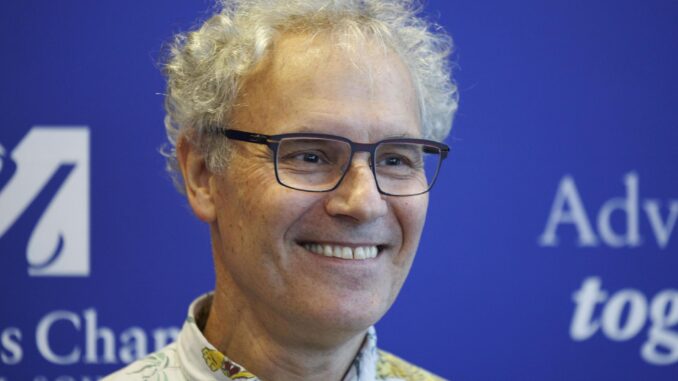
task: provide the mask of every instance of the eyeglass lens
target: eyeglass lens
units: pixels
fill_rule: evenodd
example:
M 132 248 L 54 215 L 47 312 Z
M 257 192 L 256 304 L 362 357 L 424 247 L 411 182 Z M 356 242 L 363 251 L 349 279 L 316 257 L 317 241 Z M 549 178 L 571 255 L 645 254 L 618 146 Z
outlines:
M 279 181 L 289 187 L 302 190 L 315 191 L 326 191 L 335 187 L 341 179 L 347 168 L 351 155 L 351 145 L 347 142 L 323 138 L 285 138 L 279 142 L 276 159 L 276 168 Z M 441 157 L 439 148 L 411 142 L 387 142 L 378 145 L 373 159 L 377 183 L 382 192 L 394 195 L 412 195 L 426 192 L 434 181 L 439 167 Z

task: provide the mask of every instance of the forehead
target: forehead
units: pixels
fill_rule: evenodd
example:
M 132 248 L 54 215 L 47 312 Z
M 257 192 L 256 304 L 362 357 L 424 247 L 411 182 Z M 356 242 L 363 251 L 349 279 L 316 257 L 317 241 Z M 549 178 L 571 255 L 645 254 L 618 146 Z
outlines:
M 371 39 L 354 39 L 349 43 L 328 34 L 315 35 L 290 33 L 279 37 L 269 54 L 246 80 L 242 89 L 239 105 L 234 112 L 234 122 L 241 128 L 268 134 L 302 131 L 326 132 L 346 136 L 361 142 L 389 136 L 420 135 L 419 108 L 416 95 L 408 69 L 395 52 Z

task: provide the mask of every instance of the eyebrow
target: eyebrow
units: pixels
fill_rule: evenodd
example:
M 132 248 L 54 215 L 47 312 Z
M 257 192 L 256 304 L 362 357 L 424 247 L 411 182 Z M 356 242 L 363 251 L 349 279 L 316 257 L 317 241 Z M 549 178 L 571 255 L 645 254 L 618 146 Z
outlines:
M 391 135 L 387 135 L 379 140 L 398 138 L 421 138 L 421 136 L 415 136 L 409 133 L 398 133 Z M 319 133 L 317 128 L 310 127 L 306 125 L 299 125 L 296 130 L 292 132 L 311 133 Z M 328 123 L 332 125 L 342 126 L 346 126 L 345 124 L 337 123 Z M 387 124 L 387 126 L 393 126 L 388 124 Z M 336 134 L 335 131 L 331 133 Z
M 411 134 L 407 133 L 403 133 L 401 134 L 397 134 L 386 137 L 386 139 L 393 138 L 419 138 L 418 136 L 414 136 Z

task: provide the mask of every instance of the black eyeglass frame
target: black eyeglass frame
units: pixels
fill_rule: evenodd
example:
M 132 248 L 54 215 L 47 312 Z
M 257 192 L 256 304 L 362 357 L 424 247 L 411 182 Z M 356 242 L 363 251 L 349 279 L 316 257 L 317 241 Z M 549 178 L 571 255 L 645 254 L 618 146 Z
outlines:
M 375 143 L 356 143 L 344 137 L 329 134 L 315 133 L 290 133 L 273 135 L 269 135 L 254 133 L 231 129 L 213 128 L 211 132 L 219 133 L 230 139 L 258 144 L 267 145 L 274 155 L 274 170 L 276 178 L 279 184 L 288 188 L 308 192 L 329 192 L 335 190 L 342 182 L 351 165 L 354 153 L 359 152 L 370 152 L 370 167 L 378 190 L 381 194 L 396 197 L 406 197 L 420 195 L 429 192 L 437 179 L 443 160 L 447 157 L 450 150 L 449 146 L 443 143 L 425 139 L 409 138 L 391 138 L 382 140 Z M 315 138 L 328 139 L 345 142 L 350 146 L 351 152 L 346 167 L 338 181 L 332 188 L 324 190 L 313 190 L 297 188 L 286 184 L 281 181 L 278 172 L 278 165 L 277 161 L 278 147 L 281 141 L 288 138 Z M 427 189 L 421 192 L 413 194 L 401 195 L 389 193 L 382 190 L 377 177 L 376 168 L 376 150 L 378 146 L 386 143 L 405 143 L 422 144 L 426 153 L 440 153 L 440 160 L 439 160 L 432 180 Z

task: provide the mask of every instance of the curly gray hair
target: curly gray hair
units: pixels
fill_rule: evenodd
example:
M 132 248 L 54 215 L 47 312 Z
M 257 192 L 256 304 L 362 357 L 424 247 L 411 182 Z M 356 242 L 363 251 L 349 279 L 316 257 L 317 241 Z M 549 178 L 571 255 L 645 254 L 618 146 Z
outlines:
M 205 156 L 208 168 L 218 170 L 226 166 L 228 150 L 223 141 L 206 133 L 211 126 L 228 126 L 228 119 L 245 78 L 264 57 L 279 34 L 292 30 L 312 33 L 326 31 L 338 36 L 358 38 L 371 38 L 395 51 L 409 69 L 418 95 L 424 137 L 442 141 L 449 133 L 458 102 L 457 88 L 452 80 L 449 58 L 452 48 L 451 38 L 438 26 L 418 16 L 421 7 L 413 0 L 222 0 L 216 12 L 196 30 L 176 35 L 170 46 L 163 69 L 167 79 L 165 128 L 169 142 L 162 151 L 167 160 L 167 169 L 179 190 L 183 192 L 183 184 L 176 156 L 176 145 L 180 134 L 186 134 Z

